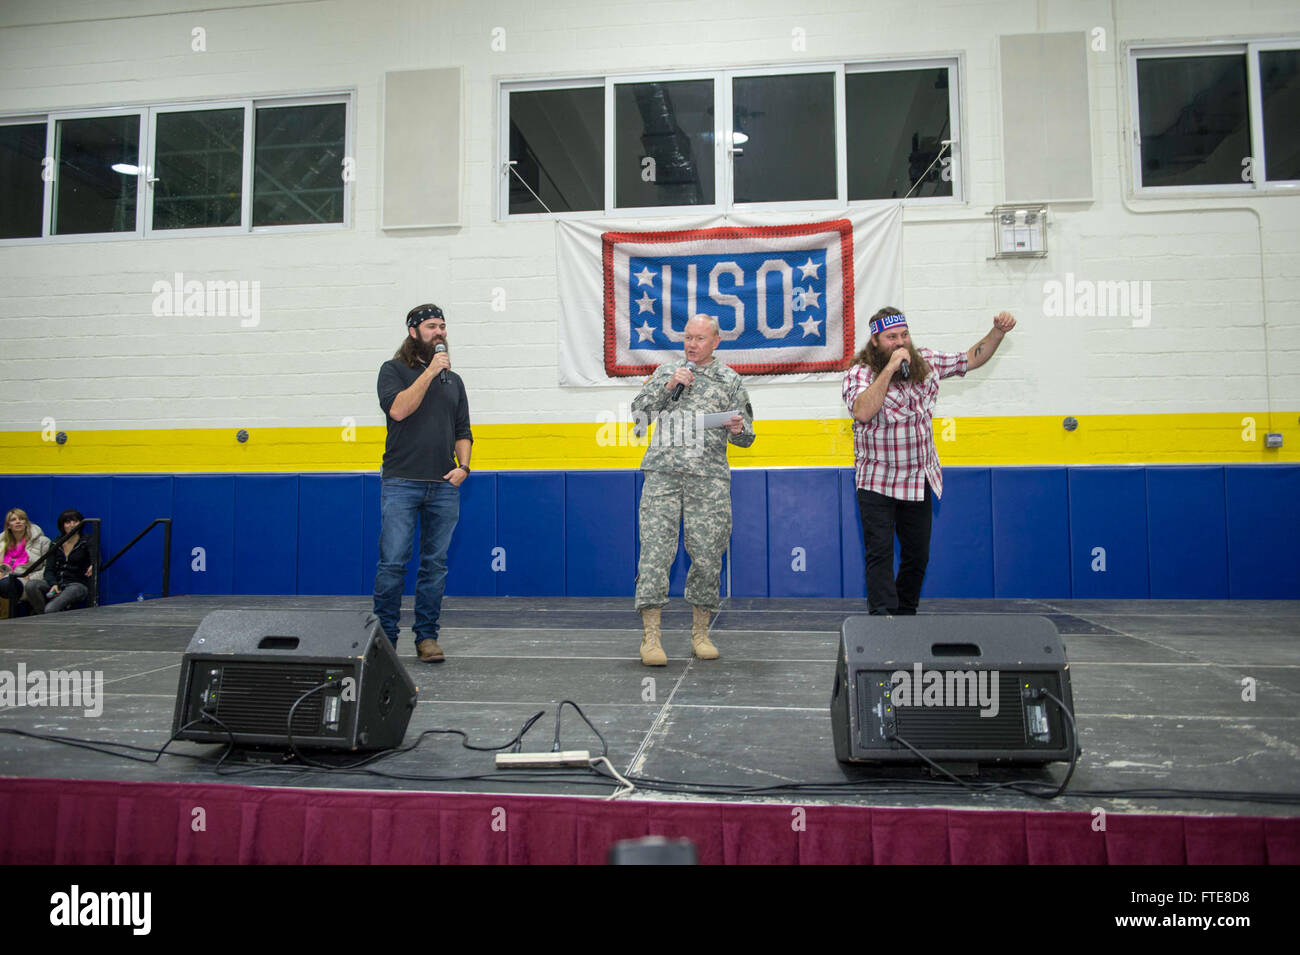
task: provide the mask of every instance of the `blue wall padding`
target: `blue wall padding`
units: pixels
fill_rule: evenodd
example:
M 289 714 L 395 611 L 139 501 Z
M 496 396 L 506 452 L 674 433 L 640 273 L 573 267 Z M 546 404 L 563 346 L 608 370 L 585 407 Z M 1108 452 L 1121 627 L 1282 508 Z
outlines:
M 298 537 L 297 594 L 339 595 L 365 592 L 363 554 L 364 522 L 361 517 L 364 499 L 363 475 L 358 474 L 305 474 L 300 476 L 298 496 Z M 372 563 L 369 568 L 372 576 L 375 567 Z
M 565 479 L 565 594 L 572 596 L 618 596 L 631 594 L 635 570 L 636 481 L 632 473 L 625 471 L 583 471 L 569 473 Z
M 497 473 L 476 471 L 460 487 L 460 511 L 458 524 L 448 554 L 448 571 L 446 594 L 490 596 L 497 594 L 497 574 L 492 571 L 492 549 L 498 545 L 497 530 Z M 511 571 L 510 561 L 507 553 L 506 568 Z M 408 582 L 408 593 L 414 593 L 413 586 Z
M 1149 596 L 1153 598 L 1182 599 L 1190 598 L 1211 599 L 1228 597 L 1227 537 L 1223 466 L 1166 466 L 1146 468 L 1148 561 L 1150 582 Z
M 66 509 L 76 509 L 88 518 L 101 517 L 99 550 L 101 563 L 111 557 L 116 550 L 109 551 L 103 536 L 109 528 L 102 523 L 103 516 L 112 513 L 112 483 L 99 475 L 55 475 L 51 477 L 52 499 L 52 511 L 48 522 L 37 521 L 52 541 L 62 530 L 56 527 L 57 514 Z M 161 559 L 161 542 L 164 537 L 164 528 L 158 527 L 151 532 L 151 536 L 137 545 L 137 549 L 147 547 Z M 150 589 L 152 595 L 161 592 L 161 563 L 152 570 L 155 581 Z M 151 518 L 130 531 L 127 542 L 149 522 Z M 105 594 L 100 594 L 100 603 L 107 602 Z
M 1225 488 L 1229 577 L 1229 596 L 1234 599 L 1295 598 L 1300 595 L 1300 466 L 1257 467 L 1228 465 L 1225 469 Z
M 55 504 L 52 497 L 52 479 L 50 475 L 5 475 L 0 478 L 0 518 L 12 508 L 19 508 L 27 513 L 29 519 L 39 525 L 44 533 L 53 541 L 60 531 L 54 526 L 57 513 L 69 507 L 76 508 L 76 504 Z M 96 479 L 107 484 L 105 475 L 94 475 Z M 82 511 L 85 516 L 101 516 Z
M 769 595 L 775 597 L 839 596 L 841 584 L 840 535 L 840 494 L 838 469 L 811 469 L 807 470 L 773 470 L 768 472 L 768 559 Z
M 506 570 L 496 574 L 496 594 L 529 596 L 563 594 L 565 587 L 565 476 L 563 472 L 498 472 L 497 477 L 497 544 L 505 548 Z
M 934 505 L 930 557 L 922 597 L 990 598 L 994 596 L 994 546 L 991 471 L 986 468 L 945 468 L 943 472 L 943 495 Z
M 931 556 L 923 597 L 1129 598 L 1300 598 L 1300 466 L 1296 465 L 945 468 L 945 495 L 935 506 Z M 379 475 L 359 474 L 0 475 L 0 508 L 21 507 L 51 535 L 57 512 L 70 506 L 102 521 L 101 556 L 106 559 L 156 517 L 173 517 L 172 591 L 195 594 L 371 594 L 380 524 Z M 477 472 L 461 488 L 461 515 L 449 555 L 448 595 L 632 596 L 639 550 L 637 510 L 642 479 L 640 471 Z M 732 471 L 731 592 L 733 596 L 865 597 L 862 548 L 853 471 L 847 468 Z M 159 527 L 102 577 L 101 602 L 119 602 L 161 592 L 162 531 Z M 681 596 L 687 563 L 681 539 L 669 593 Z M 1106 548 L 1106 571 L 1092 570 L 1096 546 Z M 505 548 L 505 571 L 493 571 L 493 548 Z M 411 557 L 405 593 L 413 593 L 418 559 Z M 792 568 L 794 547 L 804 548 L 805 570 Z M 204 549 L 205 570 L 193 568 L 197 547 Z
M 171 572 L 171 589 L 173 593 L 194 594 L 229 594 L 234 592 L 234 545 L 237 526 L 235 518 L 235 475 L 194 475 L 186 474 L 173 477 L 173 526 Z
M 107 561 L 155 519 L 173 515 L 172 478 L 168 476 L 140 475 L 120 475 L 110 477 L 112 521 L 105 523 L 101 545 L 101 559 Z M 155 596 L 161 594 L 161 572 L 164 534 L 162 526 L 156 527 L 101 576 L 101 604 L 135 599 L 138 594 Z M 289 549 L 296 551 L 295 541 L 290 540 Z M 295 515 L 290 514 L 290 526 L 296 523 Z
M 841 596 L 848 598 L 866 599 L 864 542 L 859 511 L 855 470 L 842 468 L 839 473 L 839 490 L 841 559 Z
M 1142 470 L 1122 467 L 1068 468 L 1071 574 L 1071 595 L 1077 598 L 1129 599 L 1148 597 L 1147 497 L 1145 475 Z
M 380 529 L 380 514 L 381 482 L 378 474 L 364 474 L 363 478 L 362 497 L 362 562 L 363 572 L 360 593 L 372 594 L 378 560 L 378 541 Z
M 731 487 L 733 522 L 732 536 L 730 546 L 732 595 L 742 597 L 766 597 L 768 593 L 767 530 L 767 475 L 764 470 L 733 470 Z
M 1068 598 L 1070 594 L 1066 472 L 1064 468 L 1000 468 L 992 471 L 992 512 L 994 555 L 994 596 L 1006 598 Z
M 237 475 L 235 485 L 234 591 L 245 594 L 295 594 L 297 586 L 298 535 L 299 512 L 298 505 L 299 475 L 292 474 Z M 341 521 L 343 516 L 321 514 L 317 519 L 333 523 Z

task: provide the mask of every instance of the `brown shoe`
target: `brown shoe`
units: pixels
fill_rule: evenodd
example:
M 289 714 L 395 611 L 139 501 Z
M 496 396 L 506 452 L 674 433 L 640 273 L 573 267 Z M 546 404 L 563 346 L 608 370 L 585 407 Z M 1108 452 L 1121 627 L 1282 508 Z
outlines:
M 436 663 L 445 661 L 445 655 L 435 639 L 427 638 L 418 642 L 416 646 L 419 660 L 423 662 Z
M 693 606 L 692 647 L 693 654 L 700 660 L 713 660 L 719 658 L 719 653 L 717 649 L 709 639 L 708 631 L 710 616 L 710 611 L 704 607 Z

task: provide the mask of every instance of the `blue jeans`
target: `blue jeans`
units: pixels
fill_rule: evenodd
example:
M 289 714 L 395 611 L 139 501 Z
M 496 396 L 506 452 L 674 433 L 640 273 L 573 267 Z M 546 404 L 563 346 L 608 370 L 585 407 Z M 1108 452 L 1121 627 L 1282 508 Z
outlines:
M 446 481 L 421 481 L 383 477 L 381 497 L 381 534 L 379 544 L 379 561 L 375 580 L 373 606 L 385 634 L 396 647 L 398 639 L 401 597 L 415 534 L 417 517 L 420 525 L 420 558 L 416 589 L 414 634 L 416 644 L 425 639 L 437 639 L 439 619 L 447 572 L 447 553 L 459 515 L 459 488 Z

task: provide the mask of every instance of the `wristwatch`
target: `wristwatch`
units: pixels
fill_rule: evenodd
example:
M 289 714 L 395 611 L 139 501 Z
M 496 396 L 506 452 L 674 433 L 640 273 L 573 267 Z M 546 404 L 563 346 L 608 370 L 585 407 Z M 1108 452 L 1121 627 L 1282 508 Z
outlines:
M 470 474 L 470 466 L 463 464 L 458 464 L 458 467 L 465 471 L 467 476 Z

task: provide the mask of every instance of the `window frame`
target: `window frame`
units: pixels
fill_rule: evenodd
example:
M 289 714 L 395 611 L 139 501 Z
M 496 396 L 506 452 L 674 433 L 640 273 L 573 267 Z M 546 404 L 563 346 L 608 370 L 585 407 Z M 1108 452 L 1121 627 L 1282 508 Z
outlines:
M 551 213 L 544 212 L 511 214 L 509 210 L 509 190 L 513 175 L 508 165 L 510 126 L 509 95 L 513 92 L 604 88 L 604 79 L 595 77 L 579 77 L 571 79 L 540 79 L 507 84 L 498 81 L 498 125 L 497 148 L 500 160 L 496 167 L 499 171 L 496 202 L 497 221 L 551 221 L 561 219 L 582 219 L 605 215 L 601 210 L 585 210 Z M 605 114 L 605 161 L 603 166 L 607 180 L 609 169 L 609 114 L 608 93 L 606 93 Z
M 189 99 L 166 102 L 22 113 L 0 114 L 0 125 L 25 125 L 46 123 L 45 159 L 54 157 L 54 139 L 57 122 L 64 120 L 134 115 L 140 118 L 138 161 L 145 173 L 137 176 L 136 226 L 133 231 L 84 233 L 60 235 L 52 234 L 54 194 L 57 183 L 57 164 L 54 179 L 44 181 L 41 236 L 0 239 L 0 246 L 75 243 L 137 239 L 169 239 L 239 235 L 344 231 L 352 229 L 355 179 L 342 179 L 342 167 L 338 171 L 343 183 L 343 218 L 341 222 L 263 226 L 252 225 L 252 188 L 256 149 L 255 134 L 256 109 L 341 104 L 345 111 L 344 157 L 355 157 L 356 127 L 355 90 L 341 89 L 318 92 L 206 99 Z M 146 188 L 156 161 L 156 119 L 158 114 L 232 108 L 244 108 L 244 151 L 240 225 L 175 229 L 153 229 L 153 188 Z
M 38 113 L 22 114 L 17 113 L 0 116 L 0 126 L 45 125 L 45 142 L 42 160 L 41 236 L 29 236 L 0 238 L 0 248 L 7 245 L 26 244 L 44 240 L 47 224 L 49 193 L 49 182 L 44 179 L 44 159 L 51 157 L 51 126 L 48 113 Z
M 45 157 L 52 160 L 53 178 L 46 180 L 43 201 L 42 236 L 16 240 L 7 240 L 6 244 L 43 242 L 80 243 L 95 241 L 119 241 L 142 238 L 144 218 L 142 180 L 148 176 L 136 175 L 135 227 L 132 231 L 53 234 L 55 193 L 58 182 L 58 162 L 55 151 L 56 130 L 59 121 L 122 116 L 138 116 L 137 165 L 142 165 L 148 148 L 145 107 L 89 110 L 53 111 L 47 114 L 46 143 Z
M 861 207 L 884 202 L 901 202 L 926 206 L 967 206 L 961 150 L 963 115 L 964 56 L 960 53 L 938 53 L 932 56 L 895 58 L 865 61 L 837 60 L 763 64 L 733 68 L 614 72 L 567 77 L 495 77 L 497 118 L 496 156 L 497 184 L 494 196 L 494 219 L 497 223 L 547 221 L 566 219 L 632 219 L 782 212 L 819 212 Z M 950 124 L 953 196 L 848 200 L 847 123 L 845 77 L 849 73 L 901 71 L 945 68 L 949 73 L 948 102 Z M 735 202 L 732 145 L 733 79 L 740 77 L 769 77 L 820 73 L 834 73 L 834 129 L 836 145 L 836 198 L 815 201 Z M 635 83 L 707 80 L 714 82 L 714 168 L 715 202 L 709 205 L 616 207 L 614 168 L 615 104 L 614 87 Z M 604 88 L 604 208 L 573 212 L 509 213 L 509 96 L 513 92 L 591 88 Z
M 1300 188 L 1300 179 L 1270 181 L 1267 176 L 1259 63 L 1259 52 L 1269 50 L 1300 50 L 1300 38 L 1290 39 L 1273 37 L 1268 39 L 1233 39 L 1204 41 L 1146 41 L 1125 43 L 1129 92 L 1129 120 L 1130 140 L 1127 152 L 1131 169 L 1128 181 L 1131 195 L 1138 198 L 1176 198 L 1194 196 L 1221 197 L 1263 195 L 1294 195 Z M 1138 60 L 1188 58 L 1209 56 L 1244 56 L 1246 69 L 1246 93 L 1253 174 L 1250 182 L 1170 186 L 1142 185 L 1142 155 L 1138 69 Z
M 342 179 L 342 167 L 337 171 L 343 184 L 343 217 L 341 222 L 258 226 L 252 223 L 253 178 L 256 149 L 255 134 L 257 109 L 323 105 L 342 103 L 345 109 L 344 159 L 356 157 L 354 94 L 350 92 L 340 92 L 277 97 L 253 97 L 246 119 L 250 149 L 245 165 L 248 177 L 246 192 L 248 211 L 246 232 L 251 235 L 350 230 L 352 226 L 352 211 L 355 179 Z
M 714 215 L 723 211 L 719 198 L 723 193 L 723 167 L 725 163 L 721 144 L 725 132 L 721 124 L 721 111 L 718 75 L 713 71 L 684 71 L 667 77 L 661 72 L 610 75 L 605 78 L 605 214 L 611 218 L 628 217 Z M 712 155 L 715 201 L 709 204 L 673 206 L 632 206 L 620 207 L 616 205 L 615 150 L 615 116 L 616 98 L 613 91 L 616 86 L 660 82 L 699 81 L 711 80 L 713 84 L 714 118 Z
M 962 124 L 964 117 L 962 110 L 961 82 L 964 75 L 962 55 L 954 55 L 852 63 L 846 66 L 845 75 L 872 72 L 904 72 L 929 69 L 947 69 L 949 74 L 948 93 L 949 122 L 951 143 L 947 154 L 951 157 L 953 196 L 917 196 L 901 200 L 890 198 L 849 200 L 849 205 L 856 207 L 885 202 L 903 202 L 924 206 L 966 205 L 964 182 L 964 164 L 961 160 Z M 844 128 L 847 142 L 847 113 Z M 847 95 L 845 95 L 845 105 L 847 110 Z M 845 153 L 845 164 L 849 159 Z
M 845 93 L 844 80 L 845 71 L 842 63 L 803 64 L 786 68 L 748 68 L 725 71 L 724 108 L 718 115 L 727 119 L 728 126 L 725 132 L 727 161 L 725 161 L 727 211 L 745 214 L 760 212 L 819 211 L 842 209 L 847 205 L 847 177 Z M 734 111 L 733 83 L 737 78 L 772 77 L 821 74 L 832 73 L 834 128 L 836 144 L 835 197 L 826 200 L 753 202 L 737 203 L 734 195 L 735 175 L 732 119 Z
M 149 144 L 145 183 L 146 189 L 145 238 L 169 238 L 193 235 L 213 236 L 218 235 L 245 234 L 248 230 L 243 224 L 251 221 L 251 175 L 252 165 L 247 159 L 248 148 L 252 137 L 250 99 L 191 104 L 174 107 L 151 107 L 148 120 Z M 243 137 L 244 159 L 241 192 L 241 226 L 201 227 L 173 229 L 156 229 L 153 225 L 155 191 L 153 174 L 156 167 L 157 119 L 160 114 L 244 108 Z

